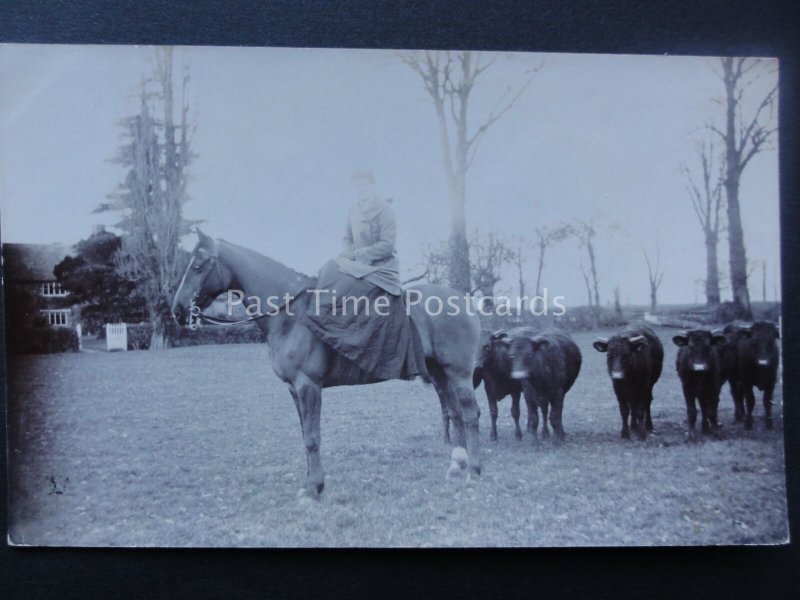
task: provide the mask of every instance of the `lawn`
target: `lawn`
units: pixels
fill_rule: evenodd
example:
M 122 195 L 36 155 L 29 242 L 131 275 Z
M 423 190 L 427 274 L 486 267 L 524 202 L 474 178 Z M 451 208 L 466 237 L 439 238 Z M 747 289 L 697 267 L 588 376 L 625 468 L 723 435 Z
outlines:
M 451 450 L 442 443 L 439 403 L 432 389 L 419 382 L 398 382 L 326 390 L 323 395 L 322 454 L 327 477 L 321 502 L 299 502 L 296 497 L 305 474 L 305 458 L 296 411 L 284 385 L 272 373 L 267 345 L 202 346 L 157 352 L 86 353 L 21 357 L 9 361 L 8 403 L 11 540 L 16 544 L 103 546 L 558 546 L 780 543 L 787 539 L 781 391 L 776 389 L 775 431 L 764 430 L 762 407 L 757 404 L 755 429 L 748 433 L 733 421 L 732 402 L 726 389 L 719 408 L 725 439 L 687 442 L 685 407 L 674 368 L 675 348 L 669 341 L 672 330 L 658 331 L 666 350 L 664 374 L 656 387 L 652 413 L 657 434 L 644 443 L 619 439 L 620 417 L 605 367 L 605 357 L 591 349 L 594 333 L 575 336 L 584 358 L 581 374 L 564 403 L 565 444 L 514 439 L 508 399 L 501 401 L 497 443 L 488 441 L 488 408 L 482 387 L 477 390 L 482 416 L 483 477 L 477 481 L 445 480 Z

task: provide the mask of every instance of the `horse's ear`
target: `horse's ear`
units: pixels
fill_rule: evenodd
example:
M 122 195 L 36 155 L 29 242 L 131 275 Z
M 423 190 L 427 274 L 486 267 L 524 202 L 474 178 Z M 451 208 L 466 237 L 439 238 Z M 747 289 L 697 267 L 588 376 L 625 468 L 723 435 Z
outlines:
M 218 254 L 217 253 L 217 245 L 215 240 L 203 232 L 197 226 L 196 230 L 199 240 L 199 247 L 214 255 Z

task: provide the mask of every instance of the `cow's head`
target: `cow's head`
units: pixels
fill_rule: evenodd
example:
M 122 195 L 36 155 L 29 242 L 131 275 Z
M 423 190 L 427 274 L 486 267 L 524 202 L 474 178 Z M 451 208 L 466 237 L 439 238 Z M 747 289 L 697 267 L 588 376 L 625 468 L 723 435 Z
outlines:
M 612 380 L 624 380 L 628 377 L 633 356 L 637 353 L 643 351 L 648 345 L 648 340 L 644 335 L 638 334 L 632 335 L 616 335 L 609 339 L 600 338 L 593 343 L 593 347 L 598 351 L 603 353 L 607 353 L 607 365 L 609 374 Z
M 547 347 L 550 343 L 549 339 L 532 331 L 523 331 L 512 338 L 509 351 L 512 366 L 511 377 L 518 380 L 528 379 L 533 371 L 537 357 L 537 353 Z
M 769 365 L 774 361 L 777 354 L 775 350 L 776 340 L 780 338 L 779 332 L 774 323 L 766 321 L 757 321 L 749 328 L 743 330 L 745 337 L 749 338 L 749 343 L 758 366 L 765 367 Z
M 672 339 L 676 346 L 687 349 L 688 355 L 688 363 L 691 370 L 699 372 L 711 370 L 713 364 L 712 359 L 715 346 L 724 346 L 728 340 L 724 335 L 703 329 L 699 329 L 689 331 L 684 334 L 675 335 Z
M 502 363 L 507 362 L 509 343 L 508 333 L 504 330 L 499 330 L 495 332 L 485 331 L 481 332 L 481 337 L 476 366 L 490 369 L 496 366 L 502 366 Z

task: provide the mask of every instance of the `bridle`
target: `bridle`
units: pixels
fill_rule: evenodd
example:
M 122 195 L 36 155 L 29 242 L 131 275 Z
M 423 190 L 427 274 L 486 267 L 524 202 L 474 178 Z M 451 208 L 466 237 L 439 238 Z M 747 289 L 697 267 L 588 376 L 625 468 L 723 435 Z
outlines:
M 189 310 L 188 321 L 186 326 L 193 331 L 197 330 L 200 322 L 204 322 L 220 326 L 233 326 L 245 323 L 257 321 L 263 318 L 278 315 L 283 307 L 280 307 L 272 312 L 262 313 L 239 320 L 225 319 L 205 315 L 200 307 L 196 302 L 213 269 L 208 269 L 200 282 L 189 303 Z M 217 254 L 209 254 L 209 259 L 205 262 L 213 261 L 216 273 L 221 287 L 225 286 Z

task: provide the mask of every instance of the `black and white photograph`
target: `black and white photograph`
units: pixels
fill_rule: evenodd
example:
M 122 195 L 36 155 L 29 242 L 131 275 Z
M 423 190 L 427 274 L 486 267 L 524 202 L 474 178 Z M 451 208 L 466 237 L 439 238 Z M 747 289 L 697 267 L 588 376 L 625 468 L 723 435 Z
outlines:
M 0 201 L 6 361 L 6 412 L 9 503 L 7 541 L 13 546 L 220 548 L 598 547 L 775 545 L 789 543 L 784 456 L 778 105 L 779 60 L 768 56 L 695 56 L 318 48 L 0 44 Z

